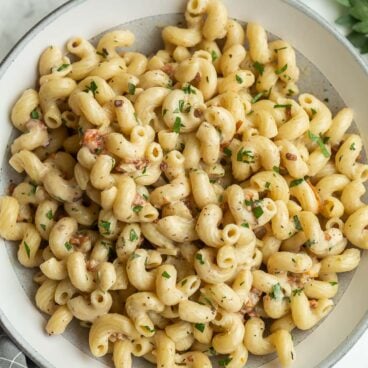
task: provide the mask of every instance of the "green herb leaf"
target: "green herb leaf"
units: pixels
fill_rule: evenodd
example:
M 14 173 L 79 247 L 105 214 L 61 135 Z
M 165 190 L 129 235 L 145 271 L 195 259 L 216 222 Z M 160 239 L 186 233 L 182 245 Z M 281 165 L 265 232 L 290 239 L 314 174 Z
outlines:
M 351 7 L 351 5 L 350 0 L 336 0 L 339 4 L 344 6 L 347 7 Z
M 270 291 L 269 295 L 271 298 L 272 299 L 277 300 L 281 299 L 283 295 L 282 290 L 280 283 L 278 283 L 272 286 L 272 288 L 271 293 Z
M 265 67 L 264 66 L 264 65 L 256 61 L 253 65 L 253 66 L 258 72 L 261 76 L 263 75 Z
M 184 286 L 187 282 L 188 280 L 187 279 L 183 279 L 181 282 L 181 286 Z
M 280 167 L 274 166 L 273 167 L 273 171 L 279 174 L 280 174 Z
M 236 78 L 235 76 L 237 83 L 242 84 L 243 83 L 243 79 L 238 75 L 236 73 Z
M 146 325 L 141 327 L 145 328 L 148 332 L 152 333 L 156 332 L 155 331 L 154 327 L 152 330 L 148 325 L 147 327 Z
M 131 254 L 130 258 L 133 259 L 139 258 L 142 257 L 138 254 L 136 254 L 135 252 Z
M 298 217 L 297 215 L 294 215 L 293 218 L 294 225 L 296 230 L 301 231 L 303 230 Z
M 165 271 L 162 273 L 162 277 L 167 278 L 165 279 L 170 279 L 171 277 L 171 275 Z
M 365 46 L 367 41 L 367 37 L 363 34 L 358 32 L 352 31 L 347 37 L 348 40 L 357 48 L 361 49 Z
M 196 329 L 202 333 L 204 332 L 205 328 L 205 324 L 203 323 L 196 323 L 194 326 Z
M 352 17 L 350 15 L 346 14 L 347 15 L 343 15 L 336 19 L 335 23 L 343 26 L 352 27 L 356 22 L 356 20 Z
M 255 163 L 254 157 L 254 153 L 252 151 L 244 149 L 244 147 L 243 147 L 238 151 L 237 156 L 237 161 L 249 164 Z
M 275 103 L 274 108 L 290 108 L 293 106 L 290 104 L 276 104 Z
M 84 91 L 84 92 L 88 93 L 90 90 L 93 94 L 94 97 L 98 92 L 98 87 L 96 83 L 92 80 L 90 84 L 91 85 L 87 85 Z
M 138 213 L 143 209 L 143 206 L 139 205 L 137 205 L 132 208 L 133 212 Z
M 29 182 L 30 187 L 31 185 L 31 190 L 29 194 L 30 195 L 34 195 L 36 193 L 38 185 L 32 182 Z
M 245 228 L 249 228 L 249 224 L 245 222 L 240 225 Z
M 179 134 L 180 132 L 181 127 L 185 127 L 186 126 L 182 124 L 181 119 L 178 115 L 176 118 L 173 126 L 173 130 L 174 132 Z
M 321 137 L 317 136 L 310 131 L 308 131 L 308 136 L 310 140 L 318 144 L 319 147 L 324 157 L 328 158 L 329 156 L 330 158 L 330 154 L 328 150 L 322 140 Z
M 355 151 L 356 150 L 355 143 L 354 141 L 350 146 L 349 149 L 353 151 Z
M 368 20 L 367 20 L 355 24 L 352 28 L 355 31 L 360 33 L 367 34 L 368 32 Z
M 205 264 L 204 260 L 203 259 L 202 254 L 197 253 L 195 257 L 198 262 L 203 265 Z
M 46 217 L 50 220 L 52 220 L 54 217 L 52 210 L 51 209 L 46 213 Z
M 221 367 L 226 367 L 232 360 L 232 358 L 230 357 L 226 357 L 222 359 L 221 358 L 218 362 L 218 365 Z
M 264 212 L 262 208 L 262 207 L 257 206 L 257 207 L 252 208 L 252 211 L 254 215 L 257 219 L 261 217 L 262 216 Z
M 73 248 L 73 247 L 71 243 L 67 242 L 65 242 L 64 245 L 68 252 L 69 251 Z
M 136 85 L 132 83 L 128 83 L 128 93 L 131 95 L 135 95 L 136 87 Z
M 46 230 L 46 225 L 44 224 L 40 224 L 40 226 L 45 232 Z
M 261 92 L 260 92 L 253 97 L 251 101 L 252 104 L 257 102 L 258 100 L 264 96 L 265 92 L 265 91 Z
M 338 284 L 338 282 L 332 281 L 328 283 L 333 286 L 334 286 Z
M 23 242 L 26 253 L 29 259 L 30 259 L 30 248 L 26 241 Z
M 130 230 L 129 239 L 131 242 L 139 239 L 138 235 L 137 234 L 134 229 L 132 229 Z
M 39 119 L 39 114 L 37 110 L 37 108 L 35 108 L 30 114 L 31 118 L 34 119 Z
M 100 227 L 106 231 L 102 234 L 105 235 L 110 235 L 111 233 L 110 229 L 111 223 L 108 221 L 101 220 L 99 224 Z
M 304 180 L 304 178 L 298 178 L 300 179 L 296 179 L 291 181 L 289 186 L 290 188 L 300 185 Z
M 214 62 L 218 59 L 218 55 L 215 50 L 212 50 L 211 52 L 212 62 Z
M 225 147 L 223 151 L 226 156 L 231 157 L 232 153 L 232 152 L 229 148 Z
M 301 295 L 301 293 L 303 290 L 303 288 L 296 288 L 298 289 L 294 289 L 292 292 L 293 296 L 299 295 L 297 296 Z
M 69 64 L 64 64 L 60 65 L 57 69 L 58 73 L 59 72 L 66 69 L 71 65 Z
M 181 89 L 183 90 L 185 94 L 196 94 L 196 90 L 189 84 L 187 84 Z
M 354 0 L 352 1 L 351 2 L 353 6 L 353 7 L 350 8 L 349 13 L 351 16 L 359 20 L 364 21 L 368 19 L 368 2 L 364 0 Z
M 271 183 L 270 182 L 266 182 L 265 184 L 265 188 L 268 189 L 270 188 Z
M 286 71 L 288 67 L 288 64 L 285 64 L 282 68 L 274 70 L 276 71 L 274 72 L 278 75 L 279 75 Z

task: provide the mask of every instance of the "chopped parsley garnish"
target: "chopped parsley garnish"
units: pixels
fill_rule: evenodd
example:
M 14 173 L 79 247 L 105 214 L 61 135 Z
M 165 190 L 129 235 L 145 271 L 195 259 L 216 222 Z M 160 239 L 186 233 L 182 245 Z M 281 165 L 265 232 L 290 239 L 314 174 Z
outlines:
M 181 118 L 177 116 L 176 118 L 173 126 L 173 130 L 174 132 L 179 134 L 180 132 L 181 127 L 185 127 L 185 125 L 181 123 Z
M 303 288 L 296 288 L 298 289 L 294 289 L 292 292 L 293 296 L 299 295 L 297 296 L 301 295 L 301 293 L 303 290 Z
M 253 65 L 253 66 L 258 72 L 262 77 L 265 67 L 264 69 L 264 65 L 256 61 Z
M 101 220 L 99 225 L 100 225 L 101 228 L 105 230 L 106 231 L 102 234 L 105 235 L 109 235 L 111 234 L 111 230 L 110 229 L 111 223 L 108 221 Z
M 327 158 L 330 157 L 330 154 L 328 150 L 323 142 L 323 140 L 318 136 L 314 134 L 310 131 L 308 131 L 308 136 L 311 141 L 317 143 L 322 152 L 323 156 Z
M 196 255 L 195 257 L 198 262 L 203 265 L 204 263 L 205 265 L 205 263 L 203 259 L 202 254 L 196 254 Z
M 232 358 L 230 357 L 226 357 L 222 359 L 221 358 L 218 362 L 218 365 L 221 367 L 226 367 L 232 360 Z
M 36 193 L 38 185 L 32 182 L 29 182 L 29 183 L 31 187 L 30 195 L 32 195 Z
M 170 279 L 171 277 L 171 275 L 165 271 L 162 273 L 162 277 L 167 278 L 165 279 Z
M 311 108 L 312 115 L 312 119 L 317 113 L 317 111 L 313 108 Z
M 67 242 L 65 242 L 64 245 L 67 250 L 68 251 L 69 251 L 73 248 L 71 243 Z
M 187 279 L 183 279 L 181 282 L 181 286 L 184 286 L 187 282 L 188 280 Z
M 192 84 L 188 84 L 186 85 L 181 89 L 183 90 L 185 94 L 196 94 L 196 90 L 190 85 Z
M 212 62 L 215 62 L 218 58 L 218 53 L 217 55 L 216 51 L 212 50 L 211 52 Z
M 298 217 L 297 215 L 294 215 L 293 218 L 294 225 L 296 230 L 301 231 L 303 230 Z
M 261 92 L 260 92 L 253 97 L 251 101 L 252 104 L 256 103 L 259 100 L 264 96 L 265 92 L 265 91 Z
M 333 286 L 337 285 L 338 283 L 339 282 L 331 281 L 328 283 Z
M 243 83 L 243 79 L 237 74 L 236 73 L 236 78 L 235 76 L 237 83 L 242 84 Z
M 283 295 L 280 283 L 278 283 L 272 286 L 272 288 L 271 293 L 270 291 L 269 295 L 272 299 L 277 300 L 281 299 Z
M 138 213 L 143 209 L 143 206 L 139 205 L 137 205 L 132 208 L 133 210 L 133 212 Z
M 232 153 L 232 152 L 229 148 L 225 147 L 223 151 L 226 156 L 231 157 Z
M 44 224 L 40 224 L 40 226 L 45 232 L 46 230 L 46 225 Z
M 276 71 L 274 72 L 278 75 L 279 75 L 286 71 L 288 67 L 288 64 L 285 64 L 282 68 L 274 70 Z
M 152 330 L 149 326 L 146 325 L 141 327 L 145 328 L 148 332 L 152 333 L 156 332 L 155 331 L 154 327 Z
M 256 218 L 258 219 L 262 216 L 264 212 L 262 208 L 263 207 L 256 206 L 258 207 L 253 207 L 252 210 L 253 213 Z
M 249 228 L 249 224 L 245 222 L 240 225 L 245 228 Z
M 130 241 L 134 241 L 139 239 L 138 235 L 137 234 L 134 229 L 132 229 L 130 230 L 129 239 Z
M 58 72 L 62 71 L 66 69 L 71 65 L 69 64 L 64 64 L 60 65 L 57 69 Z
M 280 174 L 280 167 L 274 166 L 273 167 L 273 171 L 279 174 Z
M 265 184 L 265 188 L 268 189 L 270 188 L 271 183 L 270 182 L 266 182 Z
M 46 213 L 46 217 L 50 220 L 52 220 L 54 216 L 52 210 L 51 209 Z
M 276 104 L 275 103 L 274 108 L 290 108 L 293 106 L 290 104 Z
M 90 84 L 91 85 L 87 85 L 84 91 L 88 93 L 90 90 L 93 94 L 94 97 L 98 92 L 98 87 L 96 83 L 92 80 Z
M 25 242 L 27 241 L 24 241 L 24 244 L 23 242 L 25 250 L 28 257 L 30 260 L 30 251 L 31 253 L 29 245 Z
M 39 114 L 37 110 L 37 108 L 35 108 L 30 114 L 31 118 L 34 119 L 39 119 Z
M 255 163 L 254 156 L 253 152 L 249 150 L 244 149 L 244 147 L 243 147 L 238 151 L 237 156 L 237 161 L 249 164 Z
M 128 83 L 128 93 L 131 95 L 135 95 L 136 87 L 136 85 L 132 83 Z
M 205 328 L 205 324 L 203 323 L 196 323 L 194 326 L 196 329 L 202 333 L 204 332 Z
M 166 109 L 163 109 L 162 114 L 163 118 L 165 116 L 168 111 L 169 110 L 165 108 Z
M 350 146 L 349 148 L 351 151 L 355 151 L 356 150 L 355 143 L 354 141 Z
M 108 52 L 106 48 L 103 48 L 101 52 L 99 51 L 96 52 L 96 53 L 104 58 L 106 58 L 108 56 Z
M 304 180 L 304 178 L 298 178 L 300 179 L 296 179 L 291 181 L 289 186 L 290 188 L 300 185 Z
M 134 259 L 142 257 L 138 254 L 136 254 L 135 252 L 131 254 L 131 259 Z

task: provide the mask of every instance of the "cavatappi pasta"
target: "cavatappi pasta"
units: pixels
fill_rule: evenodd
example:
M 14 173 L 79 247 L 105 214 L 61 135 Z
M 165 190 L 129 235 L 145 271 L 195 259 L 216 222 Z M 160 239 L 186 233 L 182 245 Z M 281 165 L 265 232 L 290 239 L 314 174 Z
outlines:
M 290 366 L 296 358 L 291 332 L 295 329 L 307 330 L 319 323 L 333 308 L 333 299 L 339 288 L 338 274 L 356 269 L 360 260 L 360 250 L 368 248 L 368 206 L 360 200 L 366 190 L 364 184 L 368 177 L 368 166 L 359 161 L 363 143 L 359 135 L 347 133 L 354 117 L 351 109 L 345 107 L 334 118 L 327 106 L 314 95 L 297 91 L 299 73 L 293 47 L 285 40 L 268 41 L 266 31 L 258 24 L 248 23 L 246 27 L 228 17 L 226 7 L 218 0 L 189 0 L 185 14 L 187 28 L 168 26 L 161 30 L 165 48 L 150 56 L 123 50 L 134 43 L 135 36 L 128 30 L 118 30 L 105 34 L 95 47 L 82 37 L 74 37 L 66 46 L 74 62 L 56 46 L 49 46 L 39 59 L 39 89 L 26 89 L 11 110 L 11 122 L 21 133 L 11 145 L 10 166 L 27 177 L 0 200 L 0 236 L 18 243 L 18 259 L 23 266 L 40 269 L 33 279 L 40 285 L 36 295 L 36 307 L 50 316 L 45 329 L 50 335 L 63 333 L 73 319 L 90 328 L 89 343 L 92 354 L 98 357 L 111 353 L 116 368 L 132 368 L 132 356 L 141 357 L 163 368 L 181 367 L 212 367 L 210 358 L 218 354 L 219 365 L 229 368 L 243 368 L 250 354 L 263 355 L 276 352 L 283 367 Z M 265 320 L 271 320 L 270 329 L 265 329 Z

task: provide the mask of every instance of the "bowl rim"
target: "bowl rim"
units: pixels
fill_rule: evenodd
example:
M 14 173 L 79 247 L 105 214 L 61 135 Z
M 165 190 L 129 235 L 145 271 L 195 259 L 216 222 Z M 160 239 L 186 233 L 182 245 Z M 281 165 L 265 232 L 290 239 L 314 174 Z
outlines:
M 51 11 L 27 31 L 15 44 L 0 62 L 0 80 L 11 64 L 16 58 L 22 48 L 34 38 L 44 27 L 52 22 L 70 9 L 88 0 L 70 0 Z M 280 0 L 290 5 L 310 18 L 315 21 L 324 28 L 340 43 L 345 47 L 364 72 L 368 75 L 368 63 L 366 63 L 358 52 L 346 38 L 332 24 L 311 8 L 297 0 Z M 368 328 L 368 309 L 357 325 L 341 344 L 340 344 L 317 366 L 320 368 L 332 368 L 342 357 L 346 355 L 357 342 Z M 8 336 L 19 348 L 28 357 L 40 366 L 40 368 L 49 368 L 52 364 L 34 349 L 32 345 L 22 337 L 20 333 L 13 329 L 10 321 L 3 312 L 0 305 L 0 327 L 6 332 Z

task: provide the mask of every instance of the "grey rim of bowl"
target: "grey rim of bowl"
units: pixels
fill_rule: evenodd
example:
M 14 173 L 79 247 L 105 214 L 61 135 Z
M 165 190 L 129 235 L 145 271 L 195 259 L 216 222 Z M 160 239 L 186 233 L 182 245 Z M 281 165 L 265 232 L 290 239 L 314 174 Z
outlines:
M 32 39 L 33 39 L 40 30 L 64 13 L 87 0 L 69 0 L 64 4 L 52 11 L 28 31 L 14 46 L 0 63 L 0 79 L 3 75 L 24 46 Z M 314 20 L 327 30 L 341 43 L 346 47 L 354 59 L 360 66 L 367 75 L 368 73 L 368 67 L 358 53 L 343 35 L 342 35 L 330 24 L 324 18 L 307 6 L 295 0 L 281 0 L 292 6 Z M 340 360 L 353 346 L 359 339 L 368 327 L 368 310 L 359 323 L 340 345 L 323 360 L 316 368 L 330 368 Z M 6 317 L 0 308 L 0 324 L 5 331 L 13 338 L 20 349 L 29 357 L 42 368 L 51 368 L 54 366 L 49 362 L 36 350 L 16 331 L 12 327 L 10 322 Z

